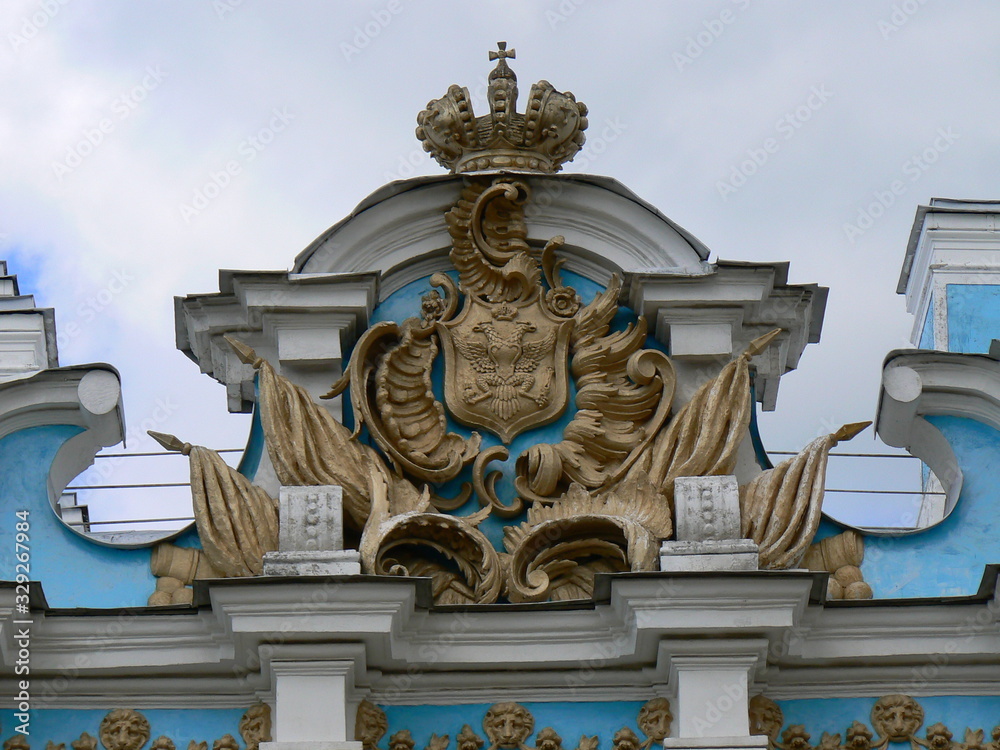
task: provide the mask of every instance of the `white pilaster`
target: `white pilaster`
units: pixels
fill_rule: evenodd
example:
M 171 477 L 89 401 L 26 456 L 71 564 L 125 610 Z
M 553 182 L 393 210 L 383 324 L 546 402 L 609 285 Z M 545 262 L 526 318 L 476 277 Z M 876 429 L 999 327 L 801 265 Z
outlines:
M 361 750 L 361 743 L 347 740 L 353 733 L 353 717 L 349 715 L 355 665 L 353 660 L 314 660 L 309 661 L 274 659 L 270 664 L 275 696 L 275 705 L 273 730 L 274 742 L 260 745 L 266 750 Z
M 748 688 L 752 671 L 759 661 L 759 655 L 751 653 L 732 653 L 726 654 L 671 656 L 671 682 L 676 684 L 678 700 L 677 711 L 678 720 L 677 737 L 664 739 L 665 750 L 720 750 L 724 748 L 764 748 L 768 744 L 765 736 L 752 736 L 749 732 Z

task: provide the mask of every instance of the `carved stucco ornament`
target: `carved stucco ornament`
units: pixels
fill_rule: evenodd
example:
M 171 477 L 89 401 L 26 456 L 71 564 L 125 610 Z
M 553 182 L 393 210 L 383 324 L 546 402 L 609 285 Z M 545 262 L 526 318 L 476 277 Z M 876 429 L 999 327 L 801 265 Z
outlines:
M 246 746 L 246 750 L 258 750 L 260 742 L 272 741 L 271 732 L 272 728 L 271 709 L 267 704 L 259 703 L 249 708 L 241 718 L 238 727 L 239 732 Z
M 590 598 L 597 573 L 657 570 L 659 542 L 671 538 L 674 482 L 678 477 L 732 474 L 751 419 L 750 360 L 777 340 L 779 329 L 758 338 L 696 391 L 687 403 L 673 411 L 676 376 L 667 354 L 647 346 L 647 323 L 641 316 L 620 330 L 614 324 L 623 283 L 617 275 L 587 305 L 561 275 L 563 237 L 553 237 L 541 248 L 529 242 L 524 206 L 532 199 L 528 183 L 512 174 L 466 177 L 460 197 L 444 216 L 452 243 L 449 258 L 457 276 L 436 273 L 416 315 L 399 323 L 381 322 L 363 332 L 345 369 L 326 397 L 349 393 L 356 424 L 352 432 L 244 343 L 227 339 L 241 360 L 258 371 L 260 417 L 269 457 L 282 486 L 341 485 L 343 492 L 345 539 L 357 543 L 365 574 L 430 576 L 437 604 L 493 603 L 505 595 L 514 602 Z M 745 487 L 746 535 L 761 542 L 762 562 L 775 568 L 796 565 L 815 532 L 827 451 L 837 433 Z M 510 441 L 523 431 L 553 422 L 570 407 L 570 375 L 576 388 L 574 411 L 557 443 L 534 443 L 514 461 L 514 498 L 500 499 L 494 462 L 507 460 Z M 205 498 L 223 520 L 253 517 L 255 494 L 235 480 Z M 213 563 L 254 573 L 263 542 L 212 533 L 223 540 Z M 504 528 L 504 555 L 497 552 L 478 526 L 488 516 L 524 521 Z M 484 448 L 478 432 L 465 437 L 449 430 L 448 416 L 494 434 L 501 443 Z M 471 477 L 453 497 L 441 497 L 435 488 L 467 471 Z M 484 510 L 462 517 L 442 513 L 458 509 L 474 496 Z M 439 401 L 431 379 L 443 363 L 443 398 Z M 154 596 L 173 601 L 174 593 L 159 590 Z M 360 438 L 365 428 L 372 445 Z
M 843 426 L 833 433 L 816 439 L 795 456 L 760 474 L 741 489 L 741 515 L 743 536 L 756 542 L 759 547 L 760 568 L 782 569 L 796 566 L 807 550 L 819 526 L 829 451 L 840 442 L 851 439 L 872 423 L 867 421 Z
M 146 744 L 150 737 L 150 726 L 148 720 L 140 712 L 130 709 L 117 709 L 108 713 L 102 721 L 99 730 L 99 735 L 102 745 L 108 750 L 138 750 Z
M 535 734 L 534 743 L 529 742 L 535 730 L 536 721 L 530 710 L 517 702 L 500 702 L 489 707 L 482 719 L 481 724 L 485 739 L 474 731 L 467 722 L 455 739 L 455 750 L 567 750 L 560 735 L 551 727 L 544 727 Z M 624 727 L 615 734 L 613 740 L 613 750 L 648 750 L 668 736 L 673 718 L 669 701 L 664 698 L 654 698 L 641 707 L 637 720 L 638 727 L 647 738 L 642 741 L 632 728 Z M 359 707 L 355 724 L 355 739 L 362 742 L 364 750 L 377 750 L 377 744 L 388 731 L 388 721 L 382 708 L 363 700 Z M 414 750 L 416 744 L 409 729 L 403 728 L 395 731 L 388 740 L 388 750 Z M 424 750 L 448 750 L 451 742 L 447 734 L 432 734 Z M 583 735 L 574 750 L 597 750 L 600 743 L 598 737 Z
M 772 744 L 777 740 L 784 722 L 783 713 L 778 705 L 772 700 L 762 695 L 756 695 L 750 699 L 748 707 L 749 711 L 750 734 L 755 735 L 762 735 L 767 736 Z
M 911 750 L 1000 750 L 1000 726 L 994 727 L 991 734 L 992 742 L 986 742 L 984 730 L 967 728 L 962 742 L 955 741 L 953 734 L 944 723 L 938 722 L 928 727 L 923 738 L 916 735 L 924 724 L 924 710 L 913 697 L 902 694 L 889 694 L 878 699 L 873 706 L 870 719 L 874 731 L 860 721 L 855 721 L 848 727 L 845 735 L 824 732 L 817 744 L 812 745 L 810 734 L 803 725 L 791 725 L 777 739 L 783 720 L 780 708 L 768 699 L 758 695 L 750 701 L 751 734 L 767 734 L 769 750 L 885 750 L 893 743 L 909 743 Z
M 654 744 L 661 744 L 669 734 L 673 720 L 673 716 L 669 699 L 659 697 L 647 701 L 640 709 L 637 719 L 637 723 L 647 738 L 642 744 L 642 748 L 649 748 Z
M 377 706 L 366 700 L 362 700 L 359 704 L 356 712 L 354 740 L 362 742 L 364 750 L 376 750 L 377 744 L 388 730 L 388 720 L 383 710 Z
M 892 742 L 901 742 L 912 738 L 924 723 L 924 712 L 921 706 L 912 697 L 901 694 L 892 694 L 880 698 L 872 708 L 871 717 L 872 725 L 880 736 Z

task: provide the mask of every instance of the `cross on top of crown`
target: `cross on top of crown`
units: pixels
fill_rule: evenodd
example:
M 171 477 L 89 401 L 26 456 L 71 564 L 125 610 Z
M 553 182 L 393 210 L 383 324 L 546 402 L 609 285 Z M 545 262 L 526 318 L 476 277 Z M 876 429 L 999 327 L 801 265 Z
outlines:
M 512 48 L 508 52 L 506 41 L 501 41 L 497 43 L 498 51 L 489 51 L 489 60 L 492 61 L 497 60 L 504 61 L 507 59 L 516 59 L 516 50 Z

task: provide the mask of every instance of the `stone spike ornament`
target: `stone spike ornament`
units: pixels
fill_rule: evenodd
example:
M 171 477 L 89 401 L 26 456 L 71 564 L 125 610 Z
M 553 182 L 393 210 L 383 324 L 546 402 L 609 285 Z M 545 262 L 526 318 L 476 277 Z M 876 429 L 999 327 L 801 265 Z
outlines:
M 489 52 L 489 60 L 498 62 L 489 77 L 488 96 L 491 113 L 477 117 L 474 113 L 468 88 L 451 85 L 445 96 L 430 102 L 417 118 L 416 136 L 435 160 L 455 174 L 486 170 L 511 169 L 548 173 L 556 172 L 576 155 L 585 142 L 584 132 L 587 127 L 587 107 L 568 92 L 559 92 L 547 81 L 540 81 L 531 87 L 524 115 L 516 111 L 518 93 L 516 76 L 506 61 L 515 58 L 514 49 L 507 50 L 506 42 L 498 42 L 498 50 Z

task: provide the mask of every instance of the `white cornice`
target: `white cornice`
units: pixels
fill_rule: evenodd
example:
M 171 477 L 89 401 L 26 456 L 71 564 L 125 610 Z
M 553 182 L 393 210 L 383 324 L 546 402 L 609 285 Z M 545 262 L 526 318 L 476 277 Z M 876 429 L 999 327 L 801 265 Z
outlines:
M 38 685 L 72 674 L 53 707 L 99 707 L 126 695 L 137 708 L 246 705 L 269 691 L 271 660 L 352 661 L 354 688 L 384 704 L 450 704 L 504 700 L 579 701 L 616 698 L 637 700 L 674 691 L 669 664 L 687 657 L 751 658 L 756 691 L 765 686 L 772 697 L 823 697 L 896 693 L 919 677 L 912 694 L 995 695 L 1000 687 L 1000 640 L 995 593 L 952 603 L 866 602 L 852 606 L 819 604 L 813 592 L 824 575 L 795 570 L 781 574 L 649 575 L 611 577 L 607 601 L 577 606 L 509 606 L 420 609 L 420 587 L 413 579 L 231 580 L 200 583 L 212 606 L 184 613 L 33 612 L 32 666 Z M 12 662 L 12 634 L 5 618 L 2 627 L 3 658 L 8 668 Z M 0 616 L 12 610 L 13 589 L 0 589 Z M 2 695 L 11 696 L 12 681 L 2 683 Z

